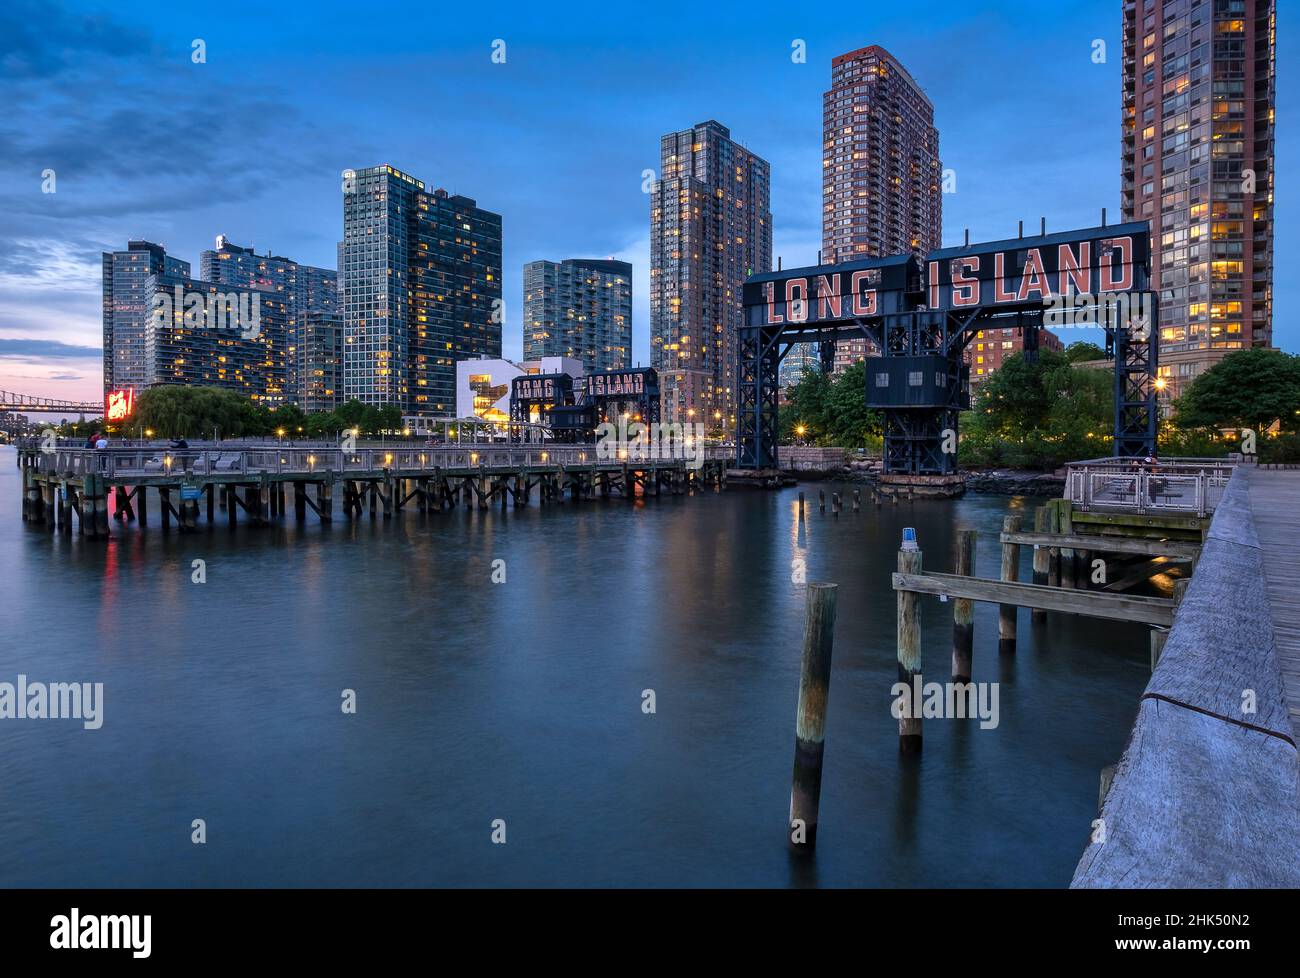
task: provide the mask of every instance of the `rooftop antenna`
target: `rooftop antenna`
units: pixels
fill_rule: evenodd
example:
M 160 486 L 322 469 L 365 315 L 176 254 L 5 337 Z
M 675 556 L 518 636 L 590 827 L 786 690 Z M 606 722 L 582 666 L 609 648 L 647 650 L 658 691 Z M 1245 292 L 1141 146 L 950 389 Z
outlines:
M 969 248 L 970 244 L 970 235 L 969 228 L 966 228 L 964 234 L 964 243 L 965 247 Z
M 1046 236 L 1046 221 L 1045 216 L 1040 218 L 1040 233 L 1042 236 Z
M 781 256 L 778 256 L 778 271 L 782 271 L 782 260 Z
M 1107 210 L 1104 206 L 1101 210 L 1101 226 L 1106 228 L 1107 224 Z
M 1024 233 L 1024 223 L 1021 219 L 1018 223 L 1018 237 L 1023 239 Z

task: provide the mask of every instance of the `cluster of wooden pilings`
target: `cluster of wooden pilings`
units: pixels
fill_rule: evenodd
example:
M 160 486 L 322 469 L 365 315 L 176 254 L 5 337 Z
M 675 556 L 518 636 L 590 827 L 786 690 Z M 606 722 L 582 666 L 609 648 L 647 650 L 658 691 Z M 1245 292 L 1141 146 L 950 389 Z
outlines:
M 1195 565 L 1201 546 L 1186 541 L 1105 534 L 1078 534 L 1072 531 L 1070 501 L 1058 498 L 1037 509 L 1034 532 L 1021 531 L 1021 516 L 1005 516 L 999 538 L 1001 553 L 999 580 L 975 578 L 976 532 L 970 529 L 958 532 L 953 574 L 922 571 L 922 554 L 913 530 L 906 530 L 892 582 L 898 599 L 898 634 L 897 653 L 899 681 L 909 684 L 922 673 L 920 595 L 929 594 L 952 599 L 953 628 L 951 673 L 953 683 L 970 683 L 974 648 L 973 601 L 998 604 L 998 650 L 1003 656 L 1017 653 L 1019 609 L 1029 608 L 1033 624 L 1043 624 L 1050 612 L 1148 624 L 1151 628 L 1150 648 L 1153 670 L 1191 569 L 1185 565 L 1172 599 L 1127 593 L 1132 587 L 1179 561 Z M 922 740 L 920 717 L 899 717 L 899 743 L 904 752 L 920 751 Z M 1032 584 L 1018 581 L 1022 546 L 1033 546 Z M 1098 554 L 1120 558 L 1111 562 Z M 1119 569 L 1118 579 L 1110 570 Z
M 1186 575 L 1175 583 L 1173 599 L 1128 594 L 1122 592 L 1150 576 L 1152 558 L 1194 563 L 1200 554 L 1200 544 L 1151 536 L 1074 533 L 1069 499 L 1051 500 L 1036 511 L 1034 532 L 1021 531 L 1021 516 L 1006 516 L 999 537 L 1001 564 L 999 580 L 976 578 L 977 531 L 969 528 L 957 532 L 953 558 L 954 574 L 923 571 L 923 553 L 914 528 L 905 529 L 893 581 L 897 599 L 897 681 L 910 689 L 923 680 L 921 595 L 930 594 L 952 599 L 951 677 L 953 683 L 971 689 L 975 644 L 974 601 L 998 603 L 998 650 L 1002 655 L 1015 655 L 1019 609 L 1030 608 L 1032 622 L 1043 622 L 1049 612 L 1150 624 L 1151 668 L 1155 668 L 1175 610 L 1189 582 Z M 789 818 L 789 845 L 794 854 L 809 855 L 815 852 L 837 591 L 836 584 L 808 584 Z M 920 754 L 923 743 L 922 717 L 905 710 L 898 717 L 899 751 L 905 754 Z M 1098 553 L 1147 561 L 1137 572 L 1119 563 L 1124 575 L 1108 583 L 1107 562 Z M 1033 584 L 1018 581 L 1022 546 L 1033 546 Z M 832 513 L 843 508 L 838 492 L 831 495 Z M 826 510 L 826 493 L 819 490 L 819 506 Z M 799 514 L 804 512 L 805 496 L 799 493 Z M 852 507 L 857 510 L 861 502 L 855 490 Z
M 109 496 L 113 496 L 113 521 L 148 526 L 153 495 L 162 529 L 197 530 L 204 508 L 209 526 L 223 519 L 233 528 L 241 519 L 251 526 L 268 526 L 287 515 L 287 498 L 293 499 L 295 520 L 304 522 L 310 509 L 323 524 L 333 522 L 337 494 L 345 519 L 382 515 L 386 520 L 412 506 L 421 514 L 445 512 L 460 506 L 481 509 L 527 506 L 535 496 L 542 505 L 614 497 L 626 498 L 686 495 L 706 488 L 720 491 L 726 487 L 726 462 L 711 460 L 693 468 L 684 462 L 642 463 L 595 462 L 582 466 L 532 467 L 509 471 L 482 466 L 457 470 L 349 472 L 266 472 L 227 475 L 184 472 L 140 476 L 120 475 L 112 481 L 99 474 L 70 475 L 45 472 L 19 458 L 23 481 L 22 520 L 72 534 L 75 526 L 84 537 L 99 538 L 109 535 Z

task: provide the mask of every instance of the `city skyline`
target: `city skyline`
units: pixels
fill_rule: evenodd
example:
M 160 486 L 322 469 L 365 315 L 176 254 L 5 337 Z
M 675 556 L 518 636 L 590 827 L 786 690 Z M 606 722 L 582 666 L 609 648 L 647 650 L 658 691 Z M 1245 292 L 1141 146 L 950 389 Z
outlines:
M 716 117 L 748 149 L 772 164 L 773 255 L 789 266 L 814 263 L 821 238 L 821 99 L 832 57 L 876 43 L 898 56 L 934 104 L 944 166 L 954 172 L 958 192 L 944 195 L 944 244 L 1006 237 L 1046 216 L 1049 229 L 1093 226 L 1106 206 L 1116 222 L 1120 216 L 1121 4 L 1107 0 L 1067 11 L 1026 10 L 1021 4 L 990 4 L 965 12 L 935 4 L 933 17 L 881 11 L 850 27 L 822 29 L 796 16 L 729 23 L 710 12 L 695 37 L 677 45 L 664 27 L 631 35 L 622 26 L 559 28 L 529 14 L 450 21 L 435 46 L 365 27 L 347 31 L 272 19 L 266 32 L 242 32 L 234 19 L 160 31 L 162 5 L 103 6 L 111 31 L 63 10 L 60 46 L 22 24 L 24 3 L 6 8 L 3 71 L 19 94 L 6 138 L 4 203 L 13 220 L 0 239 L 0 387 L 48 396 L 97 398 L 101 339 L 99 254 L 134 238 L 156 241 L 192 261 L 218 231 L 313 266 L 335 266 L 340 173 L 360 161 L 384 161 L 504 215 L 504 356 L 521 357 L 523 265 L 553 253 L 611 256 L 634 264 L 633 363 L 649 363 L 648 212 L 643 170 L 657 170 L 659 136 Z M 510 96 L 517 86 L 597 85 L 612 107 L 597 122 L 602 137 L 580 156 L 571 152 L 572 110 L 558 104 L 533 114 Z M 165 80 L 181 108 L 224 85 L 226 116 L 187 128 L 184 111 L 146 120 L 128 107 L 146 86 Z M 445 80 L 431 75 L 418 100 L 387 92 L 382 100 L 358 80 L 370 70 L 389 80 L 415 65 L 446 67 Z M 1289 319 L 1297 288 L 1279 274 L 1275 297 L 1275 345 L 1293 351 L 1300 336 Z M 437 126 L 393 127 L 393 119 L 412 120 L 434 92 L 448 102 Z M 1283 200 L 1294 140 L 1285 124 L 1277 132 L 1278 179 Z M 1279 220 L 1274 263 L 1282 269 L 1300 239 Z M 1278 114 L 1285 119 L 1292 98 L 1285 70 L 1278 86 Z M 205 38 L 207 62 L 191 63 L 191 38 Z M 983 90 L 988 60 L 999 63 L 999 85 Z M 982 43 L 968 50 L 955 42 L 976 26 Z M 58 176 L 55 194 L 40 193 L 46 167 Z M 29 120 L 63 112 L 69 128 Z M 1097 39 L 1106 41 L 1106 63 L 1091 61 Z M 491 60 L 496 39 L 505 40 L 506 63 Z M 1289 37 L 1281 32 L 1277 57 L 1286 63 Z M 72 125 L 91 127 L 92 139 L 75 138 Z M 649 70 L 669 63 L 682 69 L 673 75 Z M 1018 124 L 998 125 L 1014 107 Z M 373 108 L 372 119 L 346 109 Z

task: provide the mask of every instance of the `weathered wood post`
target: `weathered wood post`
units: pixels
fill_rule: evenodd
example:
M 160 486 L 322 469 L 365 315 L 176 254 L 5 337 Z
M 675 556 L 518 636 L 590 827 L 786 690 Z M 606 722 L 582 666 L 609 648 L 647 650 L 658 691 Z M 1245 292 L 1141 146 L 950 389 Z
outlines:
M 1034 545 L 1032 552 L 1032 571 L 1034 584 L 1044 586 L 1048 584 L 1049 569 L 1049 549 L 1044 545 Z M 1047 506 L 1041 506 L 1036 510 L 1034 527 L 1036 533 L 1047 533 L 1049 525 L 1049 515 Z M 1047 615 L 1045 610 L 1034 608 L 1031 612 L 1031 621 L 1035 624 L 1045 622 Z
M 1077 589 L 1077 555 L 1075 549 L 1062 547 L 1059 551 L 1060 557 L 1060 586 L 1072 589 Z M 1056 524 L 1056 532 L 1065 535 L 1073 535 L 1072 511 L 1070 500 L 1062 498 L 1054 501 L 1057 519 Z
M 293 485 L 295 512 L 295 518 L 296 522 L 300 523 L 304 522 L 306 518 L 307 498 L 305 483 L 301 481 L 294 481 Z
M 66 535 L 72 533 L 72 510 L 69 485 L 66 481 L 60 484 L 59 493 L 59 528 L 61 533 Z M 143 526 L 143 517 L 141 521 Z
M 118 484 L 114 489 L 114 511 L 113 518 L 119 522 L 126 522 L 128 517 L 127 491 L 125 486 Z
M 819 510 L 823 512 L 825 511 L 825 493 L 823 489 L 819 489 Z
M 171 524 L 170 487 L 164 486 L 160 486 L 158 490 L 160 502 L 160 511 L 162 528 L 169 531 Z
M 836 492 L 832 494 L 832 513 L 838 515 L 841 510 L 841 497 L 840 493 Z
M 215 505 L 216 489 L 214 485 L 210 483 L 206 486 L 206 513 L 207 523 L 211 526 L 215 521 Z M 139 487 L 137 495 L 143 498 L 143 487 Z
M 853 489 L 853 501 L 852 506 L 853 512 L 860 512 L 860 496 L 861 494 L 859 489 Z
M 800 517 L 804 514 L 805 508 L 805 493 L 801 490 L 798 494 L 798 508 L 797 512 Z
M 1048 586 L 1059 587 L 1061 578 L 1061 555 L 1059 547 L 1050 547 L 1048 551 L 1049 556 L 1048 563 Z M 1052 502 L 1047 507 L 1047 533 L 1056 534 L 1060 532 L 1059 508 Z
M 999 653 L 1015 654 L 1016 649 L 1017 625 L 1017 606 L 1013 604 L 999 604 Z M 1007 543 L 1002 545 L 1001 578 L 1002 582 L 1014 582 L 1018 580 L 1020 553 L 1019 544 Z M 1016 516 L 1006 516 L 1003 522 L 1003 533 L 1018 533 L 1021 525 L 1021 519 Z
M 815 851 L 822 772 L 826 713 L 828 700 L 836 610 L 837 584 L 808 583 L 799 695 L 796 724 L 796 739 L 789 818 L 790 845 L 793 852 L 809 856 Z
M 333 523 L 333 479 L 332 474 L 326 477 L 320 485 L 319 509 L 321 522 L 326 524 Z
M 910 707 L 901 711 L 899 718 L 899 746 L 902 753 L 917 753 L 922 748 L 922 722 L 913 693 L 915 683 L 919 683 L 922 670 L 922 652 L 920 642 L 920 595 L 915 591 L 897 590 L 897 642 L 898 682 L 906 687 L 905 698 Z M 904 528 L 903 541 L 897 556 L 898 574 L 917 575 L 922 573 L 922 553 L 919 549 L 914 528 Z
M 96 477 L 97 503 L 95 511 L 96 521 L 96 536 L 100 538 L 109 538 L 108 492 L 103 475 L 101 475 Z
M 1150 666 L 1152 671 L 1154 671 L 1162 654 L 1168 635 L 1168 629 L 1156 627 L 1150 630 Z
M 383 518 L 386 520 L 391 519 L 393 515 L 393 509 L 395 486 L 393 478 L 390 471 L 385 468 L 383 478 Z
M 966 683 L 971 682 L 973 653 L 973 603 L 970 599 L 956 598 L 953 602 L 953 629 L 952 674 L 953 682 Z M 958 533 L 954 574 L 970 577 L 973 573 L 977 530 L 963 530 Z

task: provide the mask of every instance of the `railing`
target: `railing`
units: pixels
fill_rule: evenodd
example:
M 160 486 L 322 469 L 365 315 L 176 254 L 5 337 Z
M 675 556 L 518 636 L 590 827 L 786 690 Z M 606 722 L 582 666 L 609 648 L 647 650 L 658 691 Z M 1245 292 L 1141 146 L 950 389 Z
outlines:
M 372 448 L 344 451 L 334 446 L 242 449 L 204 449 L 114 448 L 95 450 L 78 447 L 58 447 L 32 453 L 37 471 L 58 477 L 81 477 L 91 473 L 112 478 L 163 476 L 256 476 L 262 473 L 320 475 L 329 472 L 337 475 L 418 472 L 431 472 L 435 469 L 504 469 L 512 471 L 601 464 L 611 466 L 671 463 L 696 458 L 688 446 L 684 458 L 650 458 L 634 449 L 598 450 L 596 446 L 511 447 L 458 445 L 405 448 Z M 734 449 L 710 446 L 702 448 L 702 460 L 717 461 L 733 458 Z
M 1065 496 L 1079 510 L 1120 510 L 1139 514 L 1167 512 L 1205 517 L 1214 511 L 1240 458 L 1208 459 L 1175 457 L 1153 460 L 1107 458 L 1068 463 Z

